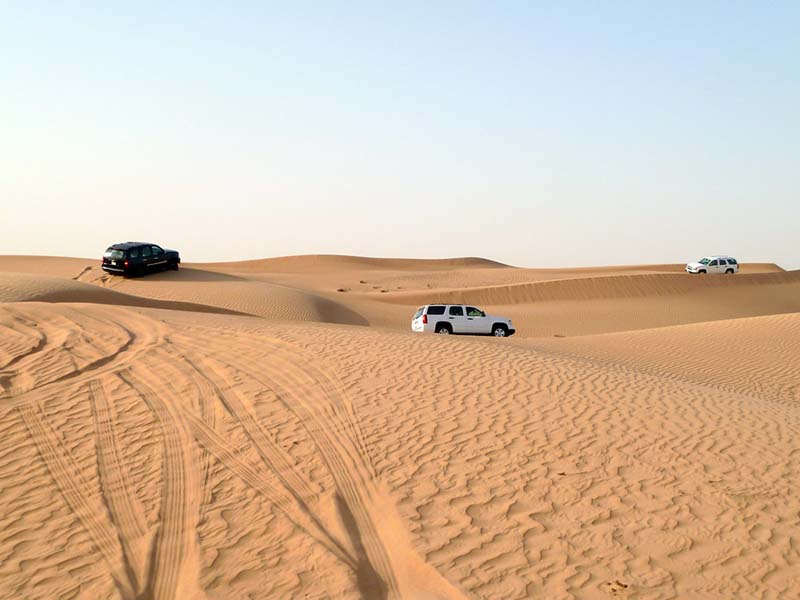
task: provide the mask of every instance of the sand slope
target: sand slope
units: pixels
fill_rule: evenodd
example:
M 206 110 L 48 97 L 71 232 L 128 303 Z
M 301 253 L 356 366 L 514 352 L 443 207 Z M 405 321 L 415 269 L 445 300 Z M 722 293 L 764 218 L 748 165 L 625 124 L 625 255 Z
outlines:
M 326 258 L 320 272 L 302 256 L 289 272 L 195 267 L 139 279 L 110 278 L 78 259 L 13 261 L 28 272 L 0 273 L 0 576 L 1 598 L 592 598 L 797 597 L 800 592 L 800 318 L 797 273 L 777 269 L 725 278 L 695 278 L 655 268 L 589 269 L 556 278 L 478 263 L 437 265 L 444 282 L 471 282 L 462 289 L 430 288 L 430 266 Z M 506 303 L 486 307 L 518 312 L 522 336 L 504 340 L 416 335 L 406 331 L 415 288 Z M 403 276 L 410 289 L 382 292 L 358 280 L 390 281 Z M 330 290 L 335 281 L 355 277 L 365 289 Z
M 520 269 L 477 258 L 429 260 L 411 259 L 381 259 L 345 256 L 313 255 L 239 262 L 186 265 L 178 272 L 159 273 L 131 280 L 103 273 L 95 260 L 46 257 L 0 257 L 0 269 L 36 276 L 30 282 L 45 275 L 91 284 L 140 298 L 211 307 L 270 319 L 362 325 L 407 330 L 416 307 L 427 302 L 465 302 L 514 319 L 520 337 L 574 336 L 800 311 L 800 271 L 784 272 L 778 265 L 763 263 L 742 265 L 742 273 L 734 276 L 690 276 L 682 272 L 682 265 L 640 265 L 570 269 Z M 37 288 L 45 297 L 24 291 L 6 292 L 6 300 L 54 299 L 48 289 L 59 289 L 59 298 L 65 298 L 63 283 L 44 280 Z M 147 306 L 140 303 L 118 299 L 121 304 Z M 72 301 L 88 293 L 84 287 Z

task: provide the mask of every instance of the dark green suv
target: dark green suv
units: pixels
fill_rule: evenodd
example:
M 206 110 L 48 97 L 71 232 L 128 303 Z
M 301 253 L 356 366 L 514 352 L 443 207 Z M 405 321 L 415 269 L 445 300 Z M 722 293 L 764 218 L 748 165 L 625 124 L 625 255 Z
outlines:
M 178 270 L 180 262 L 180 257 L 177 251 L 164 249 L 155 244 L 138 242 L 128 242 L 111 245 L 105 252 L 102 261 L 102 269 L 109 273 L 129 276 L 142 275 L 147 273 L 169 269 Z

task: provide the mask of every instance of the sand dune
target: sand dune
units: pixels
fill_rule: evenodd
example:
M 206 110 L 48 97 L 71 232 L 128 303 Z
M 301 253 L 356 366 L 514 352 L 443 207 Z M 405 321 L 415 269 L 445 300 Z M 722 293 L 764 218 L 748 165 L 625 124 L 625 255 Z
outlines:
M 197 267 L 209 269 L 239 272 L 309 272 L 313 273 L 321 271 L 338 270 L 430 270 L 458 268 L 476 268 L 509 267 L 501 263 L 487 259 L 475 257 L 464 257 L 444 259 L 426 259 L 380 258 L 340 255 L 301 255 L 233 262 L 195 263 Z
M 800 271 L 744 274 L 733 276 L 691 276 L 684 274 L 644 274 L 585 277 L 549 280 L 523 284 L 481 287 L 453 290 L 436 290 L 438 301 L 448 303 L 478 303 L 492 305 L 526 304 L 535 302 L 589 300 L 619 298 L 633 298 L 653 296 L 665 296 L 724 289 L 726 293 L 742 287 L 795 285 L 800 284 Z M 398 293 L 381 298 L 386 301 L 415 305 L 430 301 L 430 292 L 420 293 Z
M 335 257 L 272 259 L 261 264 L 203 265 L 136 279 L 111 278 L 83 259 L 0 257 L 0 388 L 0 558 L 0 598 L 499 598 L 592 598 L 797 597 L 800 593 L 800 411 L 800 278 L 764 264 L 736 276 L 697 278 L 675 273 L 675 265 L 550 270 L 520 269 L 476 261 L 428 263 Z M 514 317 L 521 336 L 504 340 L 416 335 L 408 332 L 409 310 L 431 294 L 471 302 Z M 372 288 L 400 281 L 405 289 Z
M 796 367 L 800 368 L 800 311 L 796 313 L 737 319 L 591 336 L 586 336 L 535 343 L 537 347 L 563 352 L 568 351 L 578 356 L 619 366 L 634 368 L 639 371 L 725 389 L 730 392 L 785 401 L 794 408 L 800 401 L 800 382 Z M 736 347 L 746 348 L 749 355 L 743 363 Z
M 197 303 L 159 300 L 127 294 L 73 280 L 39 275 L 0 272 L 0 303 L 27 302 L 70 303 L 89 303 L 192 311 L 199 312 L 237 314 L 245 314 L 238 311 Z

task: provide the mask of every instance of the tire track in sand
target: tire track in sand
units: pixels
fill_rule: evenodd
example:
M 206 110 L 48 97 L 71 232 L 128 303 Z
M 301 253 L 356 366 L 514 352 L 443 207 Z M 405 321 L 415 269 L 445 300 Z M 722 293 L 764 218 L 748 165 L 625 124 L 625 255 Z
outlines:
M 119 539 L 109 517 L 100 499 L 87 496 L 88 486 L 80 473 L 69 452 L 61 442 L 59 436 L 46 421 L 37 406 L 26 404 L 17 408 L 39 454 L 69 507 L 81 522 L 109 567 L 110 574 L 121 597 L 125 600 L 133 600 L 137 598 L 135 583 L 136 578 L 132 566 L 127 561 Z
M 134 584 L 137 592 L 141 592 L 144 583 L 145 553 L 147 529 L 143 507 L 138 501 L 124 466 L 118 438 L 114 430 L 115 415 L 108 401 L 102 383 L 96 380 L 89 383 L 89 396 L 95 428 L 97 460 L 100 483 L 112 520 L 118 529 L 123 552 L 136 577 Z
M 291 456 L 270 440 L 270 453 L 275 452 L 279 457 L 265 456 L 264 448 L 256 448 L 262 463 L 274 474 L 284 489 L 274 486 L 272 482 L 237 457 L 238 450 L 215 431 L 218 409 L 217 399 L 227 409 L 231 417 L 245 429 L 240 415 L 246 411 L 263 435 L 268 435 L 257 422 L 249 409 L 245 409 L 244 400 L 232 384 L 208 365 L 208 361 L 188 354 L 172 344 L 169 351 L 175 360 L 168 365 L 175 372 L 189 378 L 200 390 L 200 416 L 187 409 L 183 413 L 197 441 L 206 451 L 203 455 L 205 460 L 213 457 L 234 474 L 283 512 L 288 519 L 320 543 L 346 565 L 354 569 L 357 561 L 341 542 L 320 520 L 310 507 L 310 503 L 317 499 L 317 491 L 302 491 L 311 486 L 291 463 Z M 283 463 L 284 475 L 291 473 L 302 489 L 294 489 L 275 467 L 276 463 Z M 252 444 L 257 445 L 253 438 L 245 431 Z M 204 371 L 198 367 L 204 363 L 207 367 Z M 176 365 L 186 365 L 184 370 Z
M 0 376 L 21 360 L 34 356 L 44 350 L 48 342 L 48 338 L 44 331 L 39 328 L 36 323 L 29 320 L 23 317 L 6 307 L 3 309 L 9 313 L 12 319 L 16 324 L 21 325 L 26 337 L 32 337 L 36 340 L 34 344 L 21 353 L 12 356 L 9 361 L 0 366 Z M 3 328 L 7 328 L 16 334 L 20 333 L 18 328 L 2 324 Z
M 359 551 L 357 574 L 362 592 L 371 597 L 402 598 L 423 595 L 433 598 L 459 598 L 464 596 L 414 552 L 405 536 L 403 526 L 390 499 L 380 491 L 368 458 L 359 452 L 360 442 L 352 438 L 350 433 L 356 425 L 350 420 L 350 415 L 342 413 L 343 399 L 328 396 L 337 386 L 318 368 L 297 367 L 299 353 L 286 350 L 285 344 L 255 344 L 239 339 L 236 343 L 238 349 L 249 348 L 263 354 L 265 345 L 273 351 L 268 355 L 269 363 L 280 367 L 267 370 L 264 365 L 240 352 L 234 362 L 198 344 L 190 338 L 181 338 L 184 343 L 206 356 L 212 354 L 215 361 L 275 392 L 284 406 L 296 416 L 319 451 L 323 461 L 333 478 L 338 491 L 337 502 L 342 520 L 354 546 Z M 413 579 L 422 572 L 426 573 L 425 589 L 417 588 Z M 379 519 L 387 532 L 384 536 L 375 523 Z M 390 537 L 391 554 L 383 537 Z M 402 571 L 403 577 L 398 579 L 398 569 Z
M 212 456 L 234 474 L 278 508 L 293 522 L 351 568 L 355 566 L 355 559 L 342 545 L 340 540 L 321 522 L 309 505 L 318 497 L 319 491 L 312 488 L 292 464 L 291 456 L 278 445 L 263 429 L 246 405 L 244 400 L 228 381 L 201 358 L 188 355 L 172 344 L 169 349 L 174 361 L 169 363 L 169 368 L 192 381 L 198 389 L 200 396 L 200 415 L 196 415 L 192 410 L 184 410 L 183 414 L 200 446 L 207 451 L 203 453 L 204 485 Z M 217 419 L 218 405 L 214 400 L 221 402 L 234 421 L 238 422 L 257 451 L 262 462 L 277 478 L 284 489 L 277 488 L 266 478 L 237 457 L 237 450 L 214 430 Z M 210 496 L 211 488 L 206 484 L 204 498 Z M 200 369 L 198 365 L 205 365 L 206 369 Z
M 162 435 L 162 483 L 159 525 L 153 543 L 145 594 L 155 600 L 169 600 L 177 598 L 202 596 L 198 580 L 199 570 L 199 558 L 196 546 L 196 529 L 199 516 L 199 506 L 196 498 L 192 496 L 196 488 L 194 477 L 197 470 L 193 460 L 192 436 L 186 431 L 180 413 L 183 408 L 180 402 L 165 385 L 159 385 L 158 393 L 145 378 L 152 377 L 146 360 L 119 373 L 120 378 L 142 397 L 156 418 Z
M 126 341 L 110 353 L 88 364 L 65 375 L 41 384 L 29 390 L 11 396 L 7 401 L 14 406 L 19 406 L 34 401 L 42 401 L 59 396 L 84 386 L 90 381 L 104 374 L 120 371 L 147 351 L 162 344 L 165 327 L 156 320 L 124 309 L 116 308 L 113 317 L 103 320 L 90 316 L 86 316 L 104 326 L 122 330 L 127 337 Z
M 264 463 L 272 470 L 287 490 L 300 501 L 304 504 L 317 498 L 319 491 L 315 488 L 299 474 L 289 454 L 261 426 L 252 412 L 231 382 L 227 381 L 214 365 L 214 361 L 207 359 L 196 359 L 204 365 L 203 376 L 220 394 L 220 398 L 231 417 L 240 424 Z
M 203 447 L 224 466 L 248 485 L 263 496 L 297 526 L 321 544 L 341 561 L 351 568 L 356 568 L 356 561 L 334 536 L 333 537 L 308 508 L 299 507 L 295 497 L 275 487 L 267 480 L 238 458 L 234 449 L 206 423 L 200 417 L 188 411 L 185 415 L 199 444 Z

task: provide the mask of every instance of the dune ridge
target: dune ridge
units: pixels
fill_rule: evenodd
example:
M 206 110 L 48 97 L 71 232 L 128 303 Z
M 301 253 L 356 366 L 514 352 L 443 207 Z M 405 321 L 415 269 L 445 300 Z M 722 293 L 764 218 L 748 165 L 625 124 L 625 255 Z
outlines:
M 0 272 L 0 303 L 27 302 L 66 303 L 87 303 L 191 311 L 209 313 L 236 314 L 245 314 L 235 310 L 198 303 L 152 299 L 133 295 L 73 280 L 39 275 Z
M 345 255 L 325 254 L 317 255 L 301 255 L 228 262 L 192 263 L 199 268 L 228 270 L 236 272 L 311 272 L 332 269 L 378 270 L 382 269 L 395 270 L 411 269 L 420 270 L 432 270 L 448 268 L 512 268 L 502 263 L 480 257 L 467 257 L 432 259 L 381 258 Z
M 800 271 L 781 271 L 772 273 L 755 273 L 730 276 L 694 276 L 670 273 L 617 275 L 548 280 L 529 283 L 480 287 L 455 290 L 438 290 L 434 293 L 436 300 L 427 300 L 433 293 L 397 292 L 380 299 L 387 302 L 398 302 L 413 304 L 422 302 L 477 303 L 499 305 L 508 305 L 551 301 L 626 298 L 681 294 L 711 289 L 792 284 L 800 284 Z

